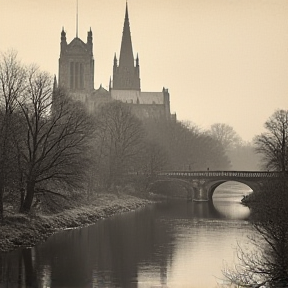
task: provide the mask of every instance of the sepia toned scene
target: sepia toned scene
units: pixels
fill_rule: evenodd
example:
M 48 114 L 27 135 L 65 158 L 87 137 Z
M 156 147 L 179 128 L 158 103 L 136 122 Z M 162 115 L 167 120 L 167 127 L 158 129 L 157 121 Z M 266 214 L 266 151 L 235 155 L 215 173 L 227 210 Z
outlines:
M 175 0 L 168 1 L 134 0 L 0 0 L 0 288 L 189 288 L 288 287 L 288 36 L 288 2 L 284 0 Z

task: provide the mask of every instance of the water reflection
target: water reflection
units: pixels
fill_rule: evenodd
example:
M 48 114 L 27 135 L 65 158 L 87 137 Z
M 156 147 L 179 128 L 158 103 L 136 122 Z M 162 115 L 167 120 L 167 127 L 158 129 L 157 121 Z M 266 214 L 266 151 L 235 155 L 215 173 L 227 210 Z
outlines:
M 163 203 L 101 221 L 95 225 L 78 230 L 72 230 L 56 234 L 46 242 L 31 249 L 22 249 L 6 254 L 0 254 L 0 287 L 94 287 L 117 287 L 134 288 L 168 287 L 173 288 L 182 287 L 216 287 L 216 281 L 213 275 L 221 277 L 222 259 L 234 259 L 232 245 L 245 236 L 250 227 L 246 221 L 234 220 L 239 216 L 238 203 L 230 203 L 234 208 L 224 208 L 225 204 L 218 205 L 214 198 L 214 206 L 212 202 L 198 203 L 174 200 L 170 202 Z M 231 218 L 227 212 L 227 209 L 231 212 Z
M 230 219 L 240 219 L 244 220 L 248 219 L 249 215 L 250 215 L 250 211 L 248 207 L 244 207 L 241 203 L 241 200 L 245 194 L 246 195 L 250 194 L 252 191 L 247 185 L 232 181 L 229 181 L 219 186 L 215 191 L 213 197 L 213 204 L 216 211 L 223 217 Z
M 288 236 L 288 211 L 287 209 L 288 197 L 287 193 L 288 185 L 287 179 L 283 178 L 277 181 L 269 181 L 262 186 L 261 194 L 256 194 L 257 201 L 251 203 L 251 222 L 254 229 L 257 233 L 249 238 L 249 245 L 248 249 L 240 244 L 237 250 L 240 261 L 234 267 L 234 269 L 226 269 L 223 273 L 227 280 L 229 280 L 227 284 L 231 287 L 230 284 L 234 284 L 233 287 L 273 287 L 278 288 L 283 287 L 287 287 L 288 279 L 288 252 L 287 248 Z
M 247 207 L 242 207 L 244 206 L 240 203 L 234 203 L 233 205 L 229 205 L 227 202 L 215 201 L 214 204 L 214 206 L 217 212 L 223 217 L 229 219 L 240 219 L 245 220 L 249 218 L 250 212 L 249 208 Z

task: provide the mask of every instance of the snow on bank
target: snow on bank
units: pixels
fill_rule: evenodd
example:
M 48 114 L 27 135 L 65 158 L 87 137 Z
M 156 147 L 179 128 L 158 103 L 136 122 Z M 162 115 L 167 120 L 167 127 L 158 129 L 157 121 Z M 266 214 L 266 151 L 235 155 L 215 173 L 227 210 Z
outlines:
M 108 217 L 118 213 L 127 212 L 152 203 L 151 201 L 122 194 L 118 196 L 110 194 L 103 194 L 89 203 L 89 204 L 66 210 L 60 213 L 49 215 L 32 215 L 15 214 L 6 218 L 2 226 L 0 226 L 0 252 L 7 252 L 15 249 L 19 247 L 29 247 L 33 246 L 39 242 L 44 241 L 52 234 L 58 231 L 70 228 L 76 228 L 95 223 L 97 221 Z

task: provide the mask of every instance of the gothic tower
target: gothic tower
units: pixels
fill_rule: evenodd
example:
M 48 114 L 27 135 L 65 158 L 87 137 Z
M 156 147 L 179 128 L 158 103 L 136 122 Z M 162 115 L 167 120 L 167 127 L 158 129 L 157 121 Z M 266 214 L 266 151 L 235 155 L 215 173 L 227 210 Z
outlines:
M 115 54 L 114 58 L 113 73 L 113 83 L 110 88 L 114 90 L 136 90 L 140 91 L 140 79 L 139 66 L 139 62 L 138 53 L 137 56 L 135 66 L 134 65 L 134 59 L 132 45 L 130 29 L 128 11 L 128 6 L 126 2 L 126 7 L 124 25 L 120 52 L 119 65 Z
M 90 27 L 90 31 L 88 31 L 87 39 L 87 43 L 84 43 L 77 35 L 68 45 L 66 39 L 66 32 L 62 28 L 61 37 L 60 55 L 59 62 L 59 87 L 64 87 L 74 99 L 85 101 L 87 97 L 94 89 L 94 66 L 92 32 Z

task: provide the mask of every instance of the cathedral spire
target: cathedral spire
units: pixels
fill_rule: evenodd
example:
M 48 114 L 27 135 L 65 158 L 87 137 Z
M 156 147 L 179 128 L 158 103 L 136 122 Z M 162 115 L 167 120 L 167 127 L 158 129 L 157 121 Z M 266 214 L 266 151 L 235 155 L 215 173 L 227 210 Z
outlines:
M 62 42 L 66 42 L 66 32 L 64 31 L 64 27 L 62 27 L 61 36 L 61 40 Z
M 125 17 L 125 21 L 127 19 L 129 22 L 128 9 L 128 5 L 127 0 L 126 0 L 126 4 Z
M 113 76 L 113 90 L 136 90 L 140 91 L 140 77 L 139 59 L 137 54 L 136 65 L 135 67 L 134 63 L 134 59 L 132 45 L 130 29 L 128 9 L 128 5 L 126 1 L 126 7 L 124 24 L 122 38 L 120 53 L 119 57 L 119 61 L 117 61 L 116 54 L 114 55 Z
M 58 87 L 56 75 L 54 75 L 53 89 L 53 93 L 56 93 L 57 87 Z
M 109 86 L 109 91 L 111 91 L 112 87 L 112 80 L 110 75 Z
M 126 1 L 126 7 L 124 24 L 123 31 L 121 46 L 119 61 L 119 66 L 132 67 L 134 67 L 134 61 L 132 45 L 129 20 L 128 9 L 128 5 Z
M 76 2 L 76 38 L 78 38 L 78 0 Z

